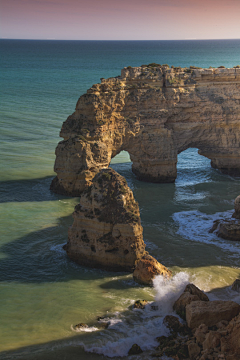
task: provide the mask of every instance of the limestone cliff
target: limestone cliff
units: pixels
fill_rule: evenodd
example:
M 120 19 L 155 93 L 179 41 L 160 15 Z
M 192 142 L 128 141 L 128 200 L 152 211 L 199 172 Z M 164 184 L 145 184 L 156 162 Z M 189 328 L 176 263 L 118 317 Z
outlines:
M 136 260 L 140 259 L 146 252 L 142 234 L 142 229 L 138 204 L 134 199 L 133 194 L 127 184 L 125 179 L 112 169 L 103 169 L 94 178 L 91 186 L 81 195 L 80 202 L 75 208 L 73 215 L 74 219 L 73 225 L 69 228 L 69 235 L 68 242 L 65 248 L 69 257 L 79 263 L 84 265 L 118 271 L 133 271 Z
M 64 140 L 60 142 L 56 149 L 55 171 L 58 176 L 52 181 L 51 189 L 59 193 L 70 195 L 78 195 L 90 184 L 92 179 L 99 170 L 108 167 L 111 159 L 122 150 L 128 151 L 133 162 L 132 171 L 142 180 L 156 182 L 173 182 L 177 174 L 176 170 L 177 154 L 191 147 L 199 148 L 199 153 L 211 159 L 212 166 L 227 174 L 240 175 L 240 68 L 227 69 L 223 68 L 210 69 L 184 68 L 171 68 L 154 64 L 150 65 L 132 68 L 124 68 L 119 77 L 100 80 L 102 84 L 95 84 L 83 95 L 78 100 L 75 111 L 63 124 L 60 135 Z

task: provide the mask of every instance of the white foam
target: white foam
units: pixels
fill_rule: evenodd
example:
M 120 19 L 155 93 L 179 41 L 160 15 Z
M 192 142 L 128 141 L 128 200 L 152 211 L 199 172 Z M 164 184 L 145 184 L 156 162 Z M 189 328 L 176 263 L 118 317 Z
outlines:
M 92 332 L 99 331 L 99 328 L 93 327 L 95 326 L 89 327 L 89 326 L 77 328 L 76 329 L 74 325 L 71 325 L 71 329 L 76 332 Z
M 154 288 L 156 295 L 154 303 L 149 303 L 144 310 L 136 309 L 124 313 L 116 312 L 112 318 L 103 319 L 108 321 L 109 325 L 108 328 L 94 336 L 90 343 L 81 343 L 85 350 L 85 351 L 98 353 L 110 357 L 120 357 L 127 356 L 129 350 L 135 343 L 139 345 L 143 351 L 152 350 L 158 345 L 156 337 L 169 334 L 168 330 L 163 323 L 164 316 L 172 312 L 172 306 L 175 300 L 177 299 L 184 288 L 189 281 L 188 274 L 181 272 L 176 275 L 171 279 L 167 280 L 161 276 L 156 277 L 154 281 Z M 158 306 L 158 310 L 156 311 L 151 308 L 153 304 Z
M 59 253 L 64 254 L 66 253 L 64 249 L 63 250 L 63 246 L 67 243 L 65 241 L 64 243 L 55 245 L 53 245 L 50 247 L 50 251 L 54 251 Z
M 184 272 L 180 272 L 174 276 L 170 279 L 167 279 L 160 275 L 156 277 L 153 281 L 154 286 L 156 293 L 155 300 L 158 305 L 159 309 L 163 316 L 167 314 L 172 312 L 172 307 L 174 303 L 183 291 L 186 286 L 189 282 L 189 275 Z
M 178 224 L 179 228 L 177 234 L 181 235 L 187 239 L 191 241 L 202 242 L 202 243 L 211 244 L 220 247 L 224 251 L 231 252 L 230 257 L 238 258 L 240 253 L 240 244 L 236 242 L 233 242 L 219 238 L 215 233 L 208 233 L 211 228 L 214 220 L 221 219 L 231 218 L 232 211 L 228 211 L 220 213 L 210 214 L 205 214 L 199 211 L 182 211 L 184 212 L 174 213 L 173 216 L 173 220 Z

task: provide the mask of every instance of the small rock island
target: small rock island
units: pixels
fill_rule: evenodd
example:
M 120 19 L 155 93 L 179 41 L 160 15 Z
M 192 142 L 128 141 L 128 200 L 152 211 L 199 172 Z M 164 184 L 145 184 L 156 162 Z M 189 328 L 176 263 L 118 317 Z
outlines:
M 74 219 L 73 225 L 69 228 L 68 241 L 64 248 L 71 259 L 83 265 L 115 271 L 124 271 L 133 272 L 134 279 L 139 282 L 145 284 L 151 284 L 154 277 L 160 274 L 169 277 L 171 272 L 145 251 L 145 244 L 143 240 L 143 230 L 141 225 L 139 207 L 125 179 L 110 167 L 109 169 L 102 169 L 94 178 L 91 185 L 82 193 L 79 204 L 75 208 L 73 215 Z

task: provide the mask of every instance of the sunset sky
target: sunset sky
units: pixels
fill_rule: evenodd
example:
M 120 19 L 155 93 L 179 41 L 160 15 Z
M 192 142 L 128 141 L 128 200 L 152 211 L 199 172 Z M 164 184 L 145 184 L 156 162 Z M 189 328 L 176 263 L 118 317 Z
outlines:
M 240 39 L 240 0 L 131 0 L 0 0 L 0 38 L 25 39 L 108 40 L 158 40 L 181 39 Z

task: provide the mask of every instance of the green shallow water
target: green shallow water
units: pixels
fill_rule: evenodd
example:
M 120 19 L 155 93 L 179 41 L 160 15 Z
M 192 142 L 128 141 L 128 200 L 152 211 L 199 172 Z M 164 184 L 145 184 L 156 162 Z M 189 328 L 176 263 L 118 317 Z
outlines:
M 59 139 L 58 134 L 62 123 L 74 110 L 78 97 L 102 77 L 119 75 L 122 66 L 153 62 L 168 63 L 178 65 L 216 66 L 220 65 L 235 66 L 240 56 L 240 42 L 200 42 L 181 43 L 123 42 L 98 43 L 90 42 L 0 42 L 3 49 L 1 83 L 2 96 L 0 117 L 1 125 L 0 138 L 1 167 L 0 176 L 0 350 L 0 359 L 99 359 L 100 355 L 85 353 L 82 348 L 108 355 L 120 357 L 122 348 L 127 348 L 132 340 L 139 336 L 137 328 L 144 332 L 143 322 L 149 335 L 142 343 L 151 343 L 150 327 L 161 333 L 161 324 L 154 324 L 155 319 L 137 317 L 128 308 L 136 299 L 143 298 L 152 301 L 161 290 L 140 286 L 133 282 L 131 274 L 114 273 L 81 267 L 68 259 L 62 247 L 66 243 L 68 227 L 72 224 L 72 212 L 79 198 L 70 198 L 50 193 L 49 186 L 53 178 L 54 150 Z M 210 167 L 209 160 L 197 154 L 197 149 L 189 149 L 179 155 L 178 176 L 175 184 L 151 184 L 138 181 L 131 172 L 131 164 L 127 153 L 121 153 L 113 161 L 111 166 L 126 178 L 140 207 L 144 238 L 149 252 L 176 274 L 185 272 L 194 283 L 202 289 L 210 292 L 210 296 L 226 299 L 231 297 L 240 302 L 239 298 L 229 288 L 233 281 L 240 276 L 240 244 L 218 239 L 215 235 L 207 233 L 216 218 L 232 215 L 234 198 L 239 194 L 240 180 L 223 175 Z M 93 327 L 97 325 L 97 316 L 108 315 L 113 319 L 109 331 L 75 332 L 72 326 L 82 321 Z M 164 304 L 172 292 L 167 288 L 162 296 Z M 119 327 L 121 322 L 124 326 L 123 330 Z

